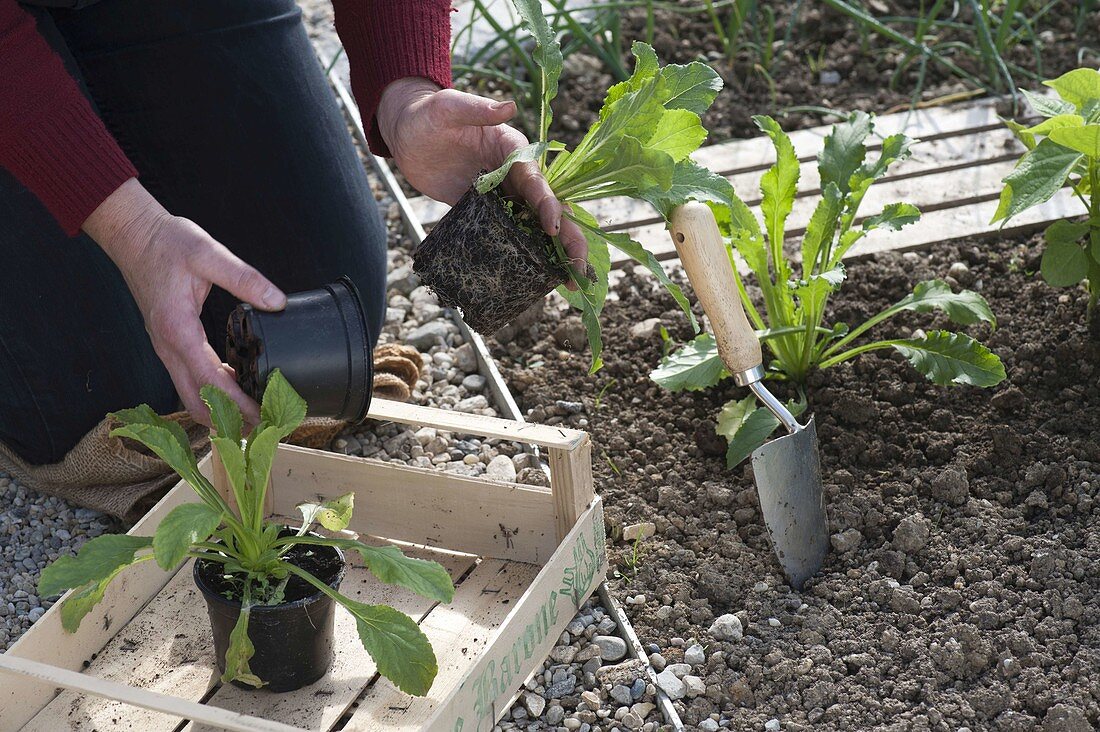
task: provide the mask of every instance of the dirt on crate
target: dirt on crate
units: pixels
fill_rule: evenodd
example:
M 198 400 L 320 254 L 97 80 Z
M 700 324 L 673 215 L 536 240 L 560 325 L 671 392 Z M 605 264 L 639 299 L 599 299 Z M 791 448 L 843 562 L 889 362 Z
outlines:
M 710 17 L 704 12 L 689 13 L 655 10 L 653 45 L 662 64 L 705 60 L 723 76 L 725 88 L 703 120 L 713 142 L 759 135 L 750 117 L 756 114 L 776 115 L 785 129 L 797 129 L 827 123 L 822 111 L 798 110 L 805 106 L 847 111 L 858 109 L 877 112 L 908 107 L 919 87 L 919 63 L 914 62 L 891 89 L 891 79 L 904 54 L 903 46 L 862 30 L 854 21 L 820 3 L 763 3 L 776 11 L 774 58 L 766 74 L 757 69 L 759 54 L 743 49 L 728 60 Z M 1080 65 L 1078 51 L 1085 48 L 1085 62 L 1094 64 L 1100 41 L 1100 8 L 1086 17 L 1080 36 L 1075 32 L 1076 4 L 1073 0 L 1057 0 L 1034 29 L 1041 44 L 1019 43 L 1005 55 L 1006 61 L 1043 78 L 1052 78 Z M 567 58 L 557 99 L 551 137 L 574 145 L 596 118 L 607 88 L 616 81 L 598 58 L 578 51 Z M 929 61 L 919 101 L 934 100 L 976 88 Z M 914 0 L 874 0 L 870 12 L 877 17 L 922 15 L 929 4 Z M 624 10 L 622 38 L 647 39 L 645 7 Z M 957 50 L 943 52 L 962 69 L 982 79 L 991 77 L 981 60 Z M 928 43 L 964 42 L 977 48 L 973 32 L 947 28 L 929 36 Z M 496 80 L 481 78 L 462 84 L 467 90 L 499 96 L 504 93 Z M 1013 77 L 1017 86 L 1037 87 L 1039 82 L 1017 72 Z M 624 68 L 633 69 L 628 40 L 623 45 Z M 967 4 L 957 4 L 957 13 L 969 23 Z M 911 35 L 913 27 L 898 24 L 891 27 Z M 702 8 L 697 0 L 681 0 L 680 5 Z M 728 8 L 719 12 L 725 24 Z M 790 43 L 781 44 L 789 32 Z
M 679 342 L 691 337 L 685 319 L 650 279 L 628 274 L 604 314 L 605 370 L 587 378 L 588 354 L 569 340 L 576 320 L 554 313 L 492 345 L 521 404 L 534 420 L 586 425 L 593 437 L 597 487 L 605 498 L 614 576 L 610 582 L 641 638 L 669 664 L 680 663 L 695 640 L 707 649 L 704 661 L 696 649 L 691 674 L 701 677 L 706 690 L 676 702 L 689 728 L 716 714 L 734 729 L 756 729 L 777 718 L 785 729 L 897 729 L 1090 730 L 1100 721 L 1100 489 L 1100 343 L 1087 335 L 1084 291 L 1048 288 L 1035 273 L 1041 248 L 1038 238 L 975 240 L 923 255 L 894 253 L 850 264 L 846 286 L 834 299 L 831 318 L 853 324 L 903 297 L 919 279 L 948 276 L 986 296 L 999 320 L 996 331 L 984 326 L 968 329 L 1001 355 L 1009 378 L 995 389 L 934 387 L 897 355 L 881 351 L 815 376 L 809 396 L 818 426 L 833 547 L 821 574 L 799 594 L 788 586 L 770 549 L 749 468 L 727 469 L 712 424 L 722 403 L 743 393 L 730 382 L 702 392 L 671 394 L 647 378 L 663 351 L 656 317 Z M 735 614 L 745 629 L 735 641 L 715 638 L 710 625 L 723 614 Z M 907 313 L 893 332 L 949 325 L 942 317 Z M 657 534 L 635 546 L 619 539 L 624 526 L 653 522 Z

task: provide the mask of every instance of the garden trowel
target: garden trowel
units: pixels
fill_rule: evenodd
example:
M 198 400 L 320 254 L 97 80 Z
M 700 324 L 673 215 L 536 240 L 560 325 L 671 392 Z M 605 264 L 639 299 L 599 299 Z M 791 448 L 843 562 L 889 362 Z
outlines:
M 763 445 L 752 453 L 751 460 L 763 517 L 779 561 L 792 585 L 797 589 L 821 567 L 828 547 L 828 537 L 816 431 L 813 418 L 804 426 L 799 424 L 785 406 L 765 388 L 761 346 L 743 309 L 728 250 L 709 207 L 701 203 L 686 203 L 673 211 L 670 230 L 678 254 L 698 299 L 710 321 L 720 357 L 738 385 L 749 387 L 761 403 L 777 417 L 788 433 Z

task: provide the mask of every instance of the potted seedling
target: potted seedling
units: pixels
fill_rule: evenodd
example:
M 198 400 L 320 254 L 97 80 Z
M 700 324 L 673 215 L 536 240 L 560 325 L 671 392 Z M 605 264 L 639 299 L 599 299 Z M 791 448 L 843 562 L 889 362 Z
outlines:
M 796 415 L 807 407 L 803 385 L 812 369 L 826 369 L 874 350 L 891 349 L 903 355 L 913 366 L 936 385 L 961 384 L 990 388 L 1006 377 L 999 357 L 967 334 L 934 330 L 904 338 L 862 339 L 872 329 L 903 311 L 942 312 L 952 321 L 963 326 L 983 322 L 996 325 L 986 300 L 971 290 L 954 291 L 941 279 L 917 283 L 912 293 L 861 324 L 825 323 L 828 297 L 840 288 L 847 275 L 841 258 L 874 228 L 896 230 L 920 218 L 916 206 L 894 202 L 856 225 L 859 208 L 870 186 L 884 175 L 895 162 L 909 157 L 912 140 L 899 133 L 885 138 L 876 159 L 868 159 L 865 141 L 873 134 L 874 117 L 858 111 L 834 127 L 817 159 L 822 193 L 803 234 L 798 260 L 784 249 L 786 221 L 795 203 L 800 164 L 790 139 L 772 118 L 760 115 L 753 120 L 771 138 L 778 160 L 761 178 L 763 228 L 746 205 L 735 196 L 730 207 L 714 206 L 717 219 L 727 230 L 732 247 L 744 261 L 762 292 L 762 309 L 750 298 L 731 255 L 730 261 L 744 308 L 771 355 L 767 378 L 793 382 L 801 395 L 788 406 Z M 651 377 L 659 384 L 673 391 L 704 389 L 731 375 L 723 367 L 713 336 L 704 333 L 685 346 L 666 356 Z M 768 409 L 756 408 L 755 396 L 726 403 L 718 418 L 717 431 L 729 441 L 727 461 L 731 468 L 753 452 L 780 424 Z
M 269 374 L 261 405 L 261 422 L 245 437 L 240 410 L 227 394 L 208 384 L 201 391 L 216 432 L 210 441 L 223 467 L 237 508 L 233 508 L 200 471 L 182 427 L 157 415 L 147 404 L 110 415 L 121 424 L 110 435 L 139 441 L 159 456 L 192 487 L 200 500 L 175 507 L 161 522 L 152 536 L 104 535 L 87 542 L 75 556 L 62 556 L 42 572 L 38 590 L 44 598 L 72 588 L 60 607 L 63 628 L 75 633 L 85 615 L 102 599 L 107 586 L 129 566 L 151 560 L 168 572 L 194 558 L 194 578 L 207 602 L 213 632 L 215 653 L 223 682 L 287 692 L 320 679 L 333 659 L 333 603 L 343 606 L 355 618 L 360 641 L 376 662 L 379 672 L 408 694 L 426 695 L 437 672 L 436 658 L 426 637 L 411 618 L 388 606 L 359 603 L 338 592 L 346 567 L 341 550 L 358 553 L 367 568 L 383 582 L 402 586 L 433 600 L 449 603 L 455 591 L 448 573 L 437 563 L 406 557 L 395 545 L 371 546 L 350 538 L 310 533 L 316 524 L 335 534 L 346 530 L 352 515 L 354 493 L 323 502 L 301 504 L 302 525 L 290 528 L 263 516 L 269 477 L 278 444 L 304 420 L 307 405 L 277 369 Z
M 512 153 L 499 169 L 483 174 L 415 251 L 414 269 L 447 305 L 460 307 L 466 321 L 480 332 L 493 332 L 556 288 L 582 315 L 592 352 L 592 371 L 600 369 L 602 345 L 599 318 L 607 293 L 611 245 L 650 270 L 666 287 L 695 324 L 687 300 L 649 251 L 625 234 L 604 232 L 582 202 L 613 196 L 626 196 L 649 202 L 667 217 L 675 206 L 688 200 L 727 200 L 733 191 L 728 181 L 689 160 L 708 134 L 699 120 L 722 86 L 716 71 L 701 63 L 660 66 L 651 46 L 634 42 L 635 68 L 630 78 L 609 88 L 598 119 L 573 150 L 547 138 L 563 60 L 560 45 L 544 17 L 539 0 L 514 0 L 525 27 L 535 39 L 533 58 L 539 70 L 539 140 Z M 546 236 L 527 203 L 504 195 L 498 187 L 516 162 L 536 162 L 556 196 L 568 206 L 567 216 L 579 226 L 588 241 L 590 267 L 569 261 L 557 238 Z M 574 291 L 562 286 L 570 280 L 577 285 Z
M 1046 119 L 1028 128 L 1011 120 L 1006 123 L 1028 150 L 1004 181 L 1005 186 L 992 222 L 1005 222 L 1027 209 L 1045 202 L 1067 185 L 1084 207 L 1085 220 L 1058 220 L 1043 231 L 1046 244 L 1040 263 L 1040 272 L 1046 282 L 1054 287 L 1073 287 L 1086 280 L 1089 293 L 1087 312 L 1093 337 L 1100 337 L 1100 319 L 1095 318 L 1095 308 L 1100 295 L 1100 145 L 1100 70 L 1082 67 L 1043 83 L 1058 93 L 1057 99 L 1022 90 L 1034 110 Z

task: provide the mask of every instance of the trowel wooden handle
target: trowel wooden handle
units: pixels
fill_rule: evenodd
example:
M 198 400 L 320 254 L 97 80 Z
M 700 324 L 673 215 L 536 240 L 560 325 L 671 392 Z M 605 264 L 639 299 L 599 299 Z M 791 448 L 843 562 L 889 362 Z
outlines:
M 762 363 L 761 347 L 742 305 L 725 243 L 720 233 L 713 214 L 706 204 L 690 202 L 675 208 L 671 218 L 670 231 L 675 247 L 697 297 L 711 323 L 720 356 L 730 372 L 736 375 L 753 369 Z

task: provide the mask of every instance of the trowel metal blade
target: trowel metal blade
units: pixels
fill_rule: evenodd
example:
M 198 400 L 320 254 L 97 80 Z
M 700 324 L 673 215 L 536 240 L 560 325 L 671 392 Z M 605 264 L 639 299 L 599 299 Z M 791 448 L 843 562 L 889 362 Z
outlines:
M 828 548 L 828 535 L 815 424 L 812 418 L 801 431 L 769 441 L 752 453 L 751 460 L 763 517 L 779 561 L 794 588 L 800 589 L 806 580 L 820 569 Z

